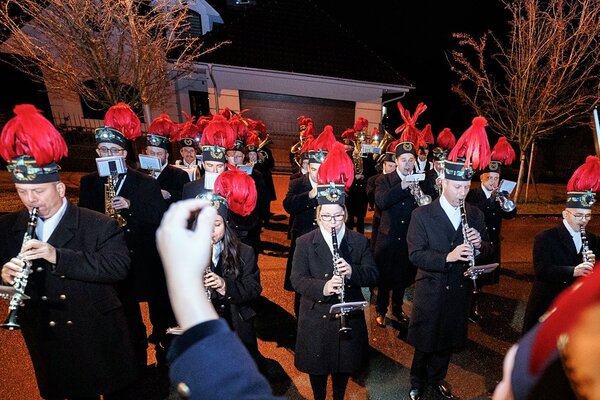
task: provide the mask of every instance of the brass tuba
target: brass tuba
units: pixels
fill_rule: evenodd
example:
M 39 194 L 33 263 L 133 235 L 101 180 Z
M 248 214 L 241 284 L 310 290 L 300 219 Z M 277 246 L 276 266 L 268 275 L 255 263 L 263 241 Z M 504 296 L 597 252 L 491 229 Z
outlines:
M 120 228 L 121 227 L 127 226 L 127 222 L 123 216 L 113 207 L 111 203 L 112 199 L 116 196 L 116 191 L 115 184 L 118 178 L 118 174 L 112 174 L 107 177 L 107 182 L 104 186 L 105 192 L 105 214 L 110 217 L 116 220 Z
M 376 157 L 376 161 L 377 163 L 381 162 L 381 161 L 385 155 L 386 149 L 389 144 L 395 140 L 395 139 L 391 134 L 386 131 L 384 131 L 384 136 L 380 141 L 377 147 L 379 148 L 380 152 L 379 154 L 374 154 L 374 157 Z
M 264 159 L 267 159 L 268 157 L 268 153 L 263 150 L 262 149 L 266 146 L 274 142 L 273 141 L 272 139 L 271 139 L 269 134 L 267 133 L 265 137 L 266 138 L 262 140 L 257 147 L 257 153 L 259 153 L 263 154 Z

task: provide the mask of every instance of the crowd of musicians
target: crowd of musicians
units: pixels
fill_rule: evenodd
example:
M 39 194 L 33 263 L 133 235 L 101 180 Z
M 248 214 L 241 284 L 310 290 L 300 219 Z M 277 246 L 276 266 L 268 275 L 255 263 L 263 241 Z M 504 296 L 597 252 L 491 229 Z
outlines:
M 228 110 L 177 124 L 165 113 L 153 120 L 143 134 L 140 120 L 127 104 L 119 103 L 107 110 L 103 126 L 95 130 L 97 171 L 81 177 L 78 206 L 67 200 L 57 164 L 69 152 L 58 130 L 32 105 L 20 105 L 2 130 L 0 154 L 6 161 L 24 209 L 0 217 L 0 253 L 4 297 L 10 298 L 9 317 L 3 328 L 21 329 L 34 367 L 40 394 L 45 399 L 137 399 L 147 366 L 149 344 L 155 350 L 160 383 L 156 399 L 175 394 L 183 398 L 250 398 L 254 386 L 228 385 L 220 368 L 239 369 L 238 379 L 267 371 L 255 331 L 256 304 L 262 293 L 258 255 L 264 252 L 260 234 L 272 218 L 271 202 L 277 200 L 272 174 L 275 163 L 269 146 L 272 141 L 263 122 Z M 344 399 L 349 378 L 365 366 L 369 336 L 363 310 L 371 300 L 375 306 L 374 322 L 383 330 L 394 320 L 408 330 L 407 341 L 414 349 L 410 373 L 410 392 L 397 394 L 397 398 L 422 399 L 429 390 L 441 398 L 457 398 L 445 378 L 452 354 L 467 344 L 468 323 L 481 323 L 485 315 L 478 300 L 487 285 L 499 284 L 501 273 L 502 220 L 514 218 L 517 212 L 501 169 L 516 159 L 512 147 L 502 136 L 490 148 L 485 118 L 478 116 L 458 140 L 447 127 L 434 137 L 430 124 L 417 129 L 417 119 L 427 108 L 422 102 L 412 114 L 398 103 L 403 123 L 393 134 L 369 128 L 369 122 L 361 116 L 349 129 L 337 133 L 327 124 L 319 134 L 311 117 L 298 116 L 298 142 L 289 150 L 293 173 L 282 205 L 289 216 L 289 249 L 282 290 L 293 291 L 296 325 L 295 367 L 308 375 L 315 399 L 325 399 L 330 374 L 334 399 Z M 600 244 L 596 235 L 585 231 L 600 183 L 600 159 L 590 156 L 569 181 L 563 219 L 556 227 L 536 235 L 533 251 L 534 283 L 527 305 L 523 330 L 527 342 L 511 350 L 514 372 L 499 385 L 497 399 L 526 399 L 538 386 L 545 369 L 532 374 L 528 362 L 537 355 L 536 343 L 555 301 L 569 288 L 591 276 Z M 201 199 L 216 210 L 210 241 L 210 260 L 199 285 L 223 322 L 235 333 L 256 365 L 230 365 L 203 370 L 201 380 L 193 373 L 210 350 L 193 346 L 187 331 L 173 343 L 180 331 L 172 305 L 174 288 L 168 286 L 155 235 L 168 207 L 187 199 Z M 560 351 L 554 342 L 544 354 L 545 365 L 560 364 Z M 167 378 L 169 367 L 192 347 L 199 358 L 185 356 L 187 366 L 171 370 L 171 384 Z M 148 336 L 139 305 L 147 301 L 151 326 Z M 206 392 L 198 382 L 217 381 L 218 395 Z M 364 236 L 367 210 L 374 210 L 370 237 Z M 194 338 L 216 335 L 218 330 L 210 325 Z M 412 308 L 404 304 L 407 288 L 413 287 Z M 191 231 L 197 228 L 194 214 L 186 222 Z M 563 367 L 564 382 L 573 381 L 572 373 Z M 566 384 L 573 398 L 579 387 Z M 145 143 L 139 154 L 134 144 Z

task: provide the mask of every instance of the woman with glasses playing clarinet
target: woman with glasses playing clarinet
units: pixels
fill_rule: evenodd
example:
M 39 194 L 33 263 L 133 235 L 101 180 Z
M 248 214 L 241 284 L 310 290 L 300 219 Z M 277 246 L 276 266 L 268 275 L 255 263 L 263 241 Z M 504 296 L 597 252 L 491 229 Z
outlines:
M 598 157 L 588 156 L 585 164 L 579 167 L 574 173 L 567 186 L 567 195 L 566 206 L 562 213 L 563 220 L 555 227 L 544 231 L 535 236 L 533 250 L 533 262 L 535 277 L 525 313 L 523 329 L 524 334 L 535 325 L 561 291 L 567 288 L 579 277 L 591 274 L 596 260 L 596 255 L 600 250 L 600 244 L 597 236 L 585 230 L 592 217 L 592 206 L 595 201 L 594 191 L 600 191 L 600 177 L 597 173 L 600 163 Z
M 340 143 L 329 152 L 319 170 L 318 177 L 316 218 L 319 228 L 298 238 L 292 264 L 291 281 L 293 288 L 300 294 L 300 305 L 295 353 L 295 365 L 298 370 L 309 374 L 315 400 L 325 399 L 328 376 L 332 374 L 333 400 L 343 399 L 350 375 L 361 367 L 368 346 L 367 327 L 362 310 L 353 311 L 340 318 L 330 314 L 330 307 L 336 303 L 365 301 L 360 288 L 375 285 L 378 273 L 365 236 L 345 228 L 346 209 L 345 204 L 345 190 L 353 183 L 353 164 Z

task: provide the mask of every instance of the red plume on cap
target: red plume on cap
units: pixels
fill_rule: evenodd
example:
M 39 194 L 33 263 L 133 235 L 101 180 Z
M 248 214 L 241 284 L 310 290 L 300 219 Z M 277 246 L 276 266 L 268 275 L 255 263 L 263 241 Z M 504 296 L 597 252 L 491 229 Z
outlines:
M 495 161 L 500 161 L 505 165 L 509 165 L 516 159 L 516 155 L 514 150 L 506 138 L 506 137 L 501 136 L 498 141 L 494 147 L 491 154 L 491 159 Z
M 163 113 L 158 117 L 154 119 L 148 128 L 148 134 L 154 134 L 166 137 L 172 141 L 176 139 L 178 129 L 177 125 L 171 119 L 169 115 Z
M 331 150 L 335 143 L 338 143 L 335 137 L 333 131 L 333 127 L 330 125 L 326 125 L 324 129 L 319 135 L 312 143 L 310 150 L 318 151 L 319 150 L 323 150 L 327 151 Z
M 396 134 L 402 132 L 401 137 L 402 141 L 409 141 L 416 145 L 418 140 L 419 130 L 416 126 L 417 119 L 428 107 L 422 102 L 418 104 L 413 115 L 411 116 L 410 112 L 404 108 L 400 102 L 398 102 L 397 105 L 400 112 L 400 115 L 404 122 L 403 124 L 398 127 L 395 131 Z
M 369 122 L 368 121 L 368 120 L 363 117 L 358 117 L 357 121 L 355 123 L 353 128 L 355 132 L 356 131 L 359 132 L 368 127 Z
M 351 128 L 347 128 L 342 134 L 341 137 L 345 139 L 354 139 L 355 130 Z
M 22 104 L 14 107 L 15 116 L 6 123 L 2 130 L 0 138 L 0 155 L 7 161 L 11 161 L 18 156 L 28 155 L 34 158 L 38 166 L 42 167 L 54 161 L 57 161 L 66 156 L 68 152 L 66 143 L 61 135 L 56 129 L 51 122 L 47 120 L 35 106 L 28 104 Z
M 539 374 L 556 349 L 558 338 L 564 333 L 568 333 L 579 321 L 582 314 L 587 307 L 594 304 L 600 300 L 600 274 L 595 273 L 581 278 L 580 278 L 569 287 L 560 293 L 549 308 L 550 312 L 541 324 L 534 340 L 529 363 L 529 371 L 534 374 Z
M 246 146 L 252 145 L 257 146 L 260 144 L 260 139 L 256 134 L 251 132 L 247 137 L 245 143 Z
M 246 139 L 250 133 L 248 126 L 244 120 L 238 117 L 234 118 L 230 118 L 229 123 L 234 130 L 236 134 L 236 138 L 245 143 Z
M 371 133 L 371 135 L 372 137 L 378 135 L 379 135 L 380 132 L 378 127 L 374 127 Z
M 426 143 L 429 144 L 433 144 L 434 142 L 434 137 L 432 131 L 431 124 L 426 124 L 426 125 L 421 132 L 421 136 Z
M 323 185 L 331 183 L 344 184 L 346 191 L 351 186 L 354 178 L 354 166 L 353 162 L 347 154 L 344 147 L 341 143 L 336 143 L 329 151 L 323 162 L 319 168 L 317 176 L 317 183 Z
M 439 146 L 445 149 L 449 150 L 453 148 L 456 144 L 456 139 L 454 135 L 451 131 L 450 128 L 444 128 L 439 134 L 437 138 L 437 142 Z
M 300 125 L 308 125 L 309 123 L 313 123 L 313 122 L 312 118 L 303 116 L 299 116 L 298 118 L 297 116 L 297 124 Z
M 585 163 L 575 170 L 567 185 L 567 191 L 585 191 L 590 190 L 593 192 L 600 192 L 600 159 L 596 156 L 587 156 Z
M 310 136 L 309 138 L 308 136 L 303 145 L 299 151 L 301 153 L 303 153 L 312 149 L 312 142 L 315 140 L 313 136 Z
M 465 168 L 471 163 L 473 169 L 479 169 L 483 170 L 490 163 L 491 157 L 491 151 L 485 128 L 487 125 L 487 121 L 483 116 L 478 116 L 473 119 L 472 124 L 463 134 L 458 140 L 455 147 L 453 148 L 448 157 L 451 161 L 456 161 L 460 158 L 465 157 Z
M 106 126 L 113 128 L 119 131 L 129 140 L 134 140 L 141 135 L 141 123 L 138 117 L 128 104 L 121 102 L 110 107 L 105 115 L 104 122 Z
M 218 113 L 222 116 L 227 120 L 230 119 L 232 114 L 230 109 L 227 107 L 226 107 Z
M 207 125 L 208 125 L 213 118 L 212 114 L 207 116 L 202 116 L 197 120 L 196 125 L 199 129 L 201 131 L 198 133 L 202 134 Z
M 214 192 L 226 198 L 228 202 L 229 209 L 235 213 L 244 216 L 249 215 L 255 208 L 257 200 L 257 195 L 256 186 L 253 179 L 249 175 L 242 171 L 238 170 L 229 170 L 221 173 L 214 182 Z
M 305 138 L 314 138 L 315 130 L 314 124 L 313 124 L 312 120 L 307 123 L 306 128 L 303 132 L 302 136 Z
M 210 121 L 204 129 L 201 141 L 201 145 L 216 145 L 228 149 L 233 148 L 236 138 L 236 133 L 227 120 L 221 115 L 215 115 Z
M 267 131 L 266 126 L 262 120 L 254 120 L 248 119 L 249 123 L 249 126 L 251 130 L 255 131 L 255 132 L 261 140 L 265 139 L 267 134 Z
M 176 141 L 180 140 L 184 138 L 192 138 L 194 139 L 198 137 L 201 131 L 199 127 L 196 125 L 194 116 L 189 116 L 187 113 L 183 112 L 183 114 L 186 119 L 184 123 L 177 125 L 179 129 L 176 134 L 172 137 L 172 141 Z

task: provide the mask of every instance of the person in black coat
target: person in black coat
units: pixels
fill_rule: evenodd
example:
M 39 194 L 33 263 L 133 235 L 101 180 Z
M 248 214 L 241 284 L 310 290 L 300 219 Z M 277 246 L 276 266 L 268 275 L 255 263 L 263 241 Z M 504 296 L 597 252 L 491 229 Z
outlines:
M 255 311 L 252 303 L 259 298 L 262 290 L 260 282 L 260 275 L 254 252 L 250 246 L 241 243 L 227 222 L 228 207 L 227 202 L 223 197 L 211 193 L 200 196 L 201 199 L 208 199 L 218 211 L 214 224 L 212 236 L 212 260 L 211 270 L 206 272 L 204 279 L 204 285 L 211 300 L 220 317 L 226 320 L 231 328 L 237 333 L 257 364 L 262 368 L 263 358 L 258 350 L 257 339 L 254 324 Z
M 381 211 L 381 216 L 374 253 L 376 262 L 380 272 L 378 286 L 376 323 L 382 327 L 386 327 L 386 316 L 390 301 L 389 296 L 390 290 L 392 294 L 392 313 L 400 322 L 407 323 L 408 318 L 402 309 L 406 287 L 411 285 L 416 271 L 409 259 L 406 241 L 406 235 L 413 211 L 417 206 L 414 196 L 411 191 L 407 177 L 413 173 L 415 158 L 414 145 L 410 142 L 398 142 L 390 144 L 395 146 L 396 171 L 383 176 L 378 183 L 375 193 L 375 202 Z
M 179 142 L 181 159 L 175 161 L 175 166 L 184 170 L 188 174 L 190 182 L 200 178 L 202 174 L 202 162 L 198 160 L 196 144 L 196 139 L 189 137 L 184 137 Z
M 318 157 L 316 152 L 306 152 L 306 156 L 308 160 L 308 173 L 296 179 L 290 180 L 288 190 L 283 201 L 283 207 L 293 221 L 290 231 L 291 232 L 290 247 L 288 255 L 284 280 L 284 289 L 289 291 L 293 290 L 290 279 L 293 258 L 295 250 L 295 243 L 298 237 L 315 229 L 317 226 L 315 219 L 315 211 L 318 204 L 317 200 L 316 177 L 321 163 L 323 159 Z
M 60 180 L 56 162 L 66 153 L 66 144 L 57 130 L 32 105 L 15 106 L 16 117 L 7 122 L 2 132 L 3 155 L 13 152 L 7 164 L 24 209 L 0 217 L 0 256 L 2 284 L 13 285 L 17 292 L 27 295 L 27 299 L 12 298 L 8 329 L 21 329 L 32 361 L 41 398 L 48 399 L 80 398 L 99 399 L 102 394 L 106 399 L 127 398 L 127 388 L 137 379 L 136 361 L 122 304 L 114 286 L 128 276 L 130 261 L 123 234 L 115 221 L 102 214 L 75 206 L 65 198 L 66 186 Z M 48 147 L 41 149 L 32 145 L 43 138 Z M 19 139 L 14 145 L 7 144 L 11 137 Z M 32 155 L 23 154 L 24 150 L 32 151 Z M 49 160 L 42 164 L 35 159 Z
M 433 167 L 425 172 L 425 179 L 423 183 L 423 192 L 428 195 L 434 200 L 440 196 L 441 192 L 441 180 L 443 177 L 444 168 L 443 163 L 447 155 L 447 151 L 440 147 L 437 147 L 432 150 L 433 155 L 433 159 L 432 163 Z
M 193 400 L 208 399 L 274 399 L 269 383 L 261 374 L 236 333 L 232 332 L 225 320 L 221 319 L 207 298 L 203 281 L 205 270 L 211 257 L 211 236 L 216 215 L 216 210 L 203 200 L 192 199 L 179 202 L 170 207 L 157 232 L 157 241 L 169 288 L 171 301 L 182 335 L 175 338 L 169 350 L 170 372 L 170 379 L 179 397 Z M 186 229 L 191 215 L 196 215 L 196 227 L 192 230 Z
M 430 204 L 416 209 L 413 213 L 407 235 L 408 249 L 411 262 L 418 268 L 416 277 L 413 304 L 407 340 L 415 348 L 410 375 L 411 389 L 409 395 L 412 400 L 421 398 L 426 385 L 430 385 L 444 398 L 454 398 L 450 389 L 444 381 L 452 352 L 464 346 L 467 340 L 468 308 L 472 285 L 469 279 L 463 275 L 469 265 L 469 257 L 475 257 L 475 263 L 479 265 L 488 262 L 494 250 L 488 240 L 483 213 L 475 207 L 468 204 L 464 206 L 469 229 L 465 231 L 462 221 L 462 204 L 469 190 L 472 173 L 470 167 L 465 169 L 463 161 L 455 162 L 445 161 L 445 177 L 442 181 L 444 194 Z M 470 243 L 465 243 L 465 235 Z
M 562 214 L 563 219 L 559 225 L 536 235 L 533 248 L 533 261 L 535 273 L 535 279 L 528 300 L 524 318 L 523 333 L 525 333 L 535 325 L 559 293 L 571 285 L 578 277 L 591 274 L 596 257 L 600 250 L 600 242 L 596 236 L 590 232 L 586 232 L 588 252 L 585 251 L 582 233 L 592 217 L 590 195 L 585 192 L 568 192 L 566 207 Z
M 148 340 L 146 336 L 146 329 L 138 302 L 148 301 L 151 321 L 153 326 L 153 335 L 150 339 L 155 343 L 159 357 L 164 359 L 164 345 L 160 344 L 159 339 L 166 339 L 164 332 L 175 321 L 170 309 L 164 288 L 164 277 L 155 244 L 155 233 L 166 207 L 158 182 L 150 176 L 130 168 L 126 168 L 126 172 L 120 175 L 115 185 L 115 195 L 110 201 L 110 206 L 125 219 L 126 225 L 122 227 L 131 259 L 131 271 L 126 281 L 120 284 L 119 290 L 128 318 L 140 366 L 145 368 L 147 360 L 146 352 Z M 80 177 L 80 188 L 79 206 L 105 213 L 105 184 L 108 180 L 95 172 Z M 97 153 L 99 157 L 115 155 L 126 157 L 128 142 L 120 131 L 112 128 L 105 127 L 96 129 Z
M 370 249 L 374 252 L 381 218 L 381 211 L 375 202 L 375 192 L 383 176 L 395 171 L 396 170 L 395 153 L 391 152 L 386 152 L 381 162 L 381 173 L 371 176 L 367 181 L 366 189 L 368 201 L 374 205 L 374 210 L 371 228 Z
M 491 160 L 490 164 L 480 176 L 481 186 L 470 190 L 468 195 L 466 201 L 478 207 L 484 214 L 490 242 L 494 246 L 495 254 L 493 261 L 501 264 L 501 234 L 502 220 L 505 219 L 509 220 L 515 217 L 517 213 L 516 207 L 508 208 L 503 208 L 498 200 L 498 188 L 501 169 L 500 162 Z M 497 268 L 490 273 L 482 275 L 478 280 L 479 289 L 487 284 L 498 284 L 500 275 L 500 268 Z M 478 299 L 479 293 L 474 293 L 472 297 L 470 317 L 471 321 L 478 322 L 482 319 L 479 309 Z M 508 198 L 508 194 L 503 194 L 504 198 Z
M 173 203 L 182 199 L 183 186 L 190 181 L 189 175 L 183 170 L 168 164 L 168 138 L 157 134 L 150 134 L 146 135 L 147 143 L 145 150 L 146 155 L 159 158 L 161 165 L 161 170 L 157 171 L 151 171 L 151 176 L 157 180 L 161 189 L 162 196 L 165 201 L 167 208 Z
M 331 195 L 332 191 L 344 192 L 343 184 L 333 189 L 327 185 L 320 188 L 319 200 L 321 204 L 317 208 L 317 219 L 320 227 L 298 238 L 294 255 L 291 277 L 292 286 L 300 296 L 300 307 L 298 317 L 298 329 L 295 350 L 295 365 L 298 370 L 309 374 L 315 400 L 325 400 L 328 375 L 332 374 L 333 388 L 333 399 L 338 400 L 343 399 L 350 374 L 357 371 L 362 365 L 368 346 L 367 328 L 362 310 L 349 313 L 346 317 L 347 326 L 352 329 L 348 335 L 340 332 L 340 320 L 329 315 L 329 310 L 332 305 L 340 302 L 339 294 L 343 291 L 343 302 L 365 301 L 360 288 L 373 285 L 377 279 L 377 268 L 369 248 L 367 239 L 362 235 L 345 228 L 346 209 L 343 205 L 344 196 Z M 332 228 L 337 232 L 337 243 L 332 243 Z M 339 254 L 334 253 L 339 242 Z

